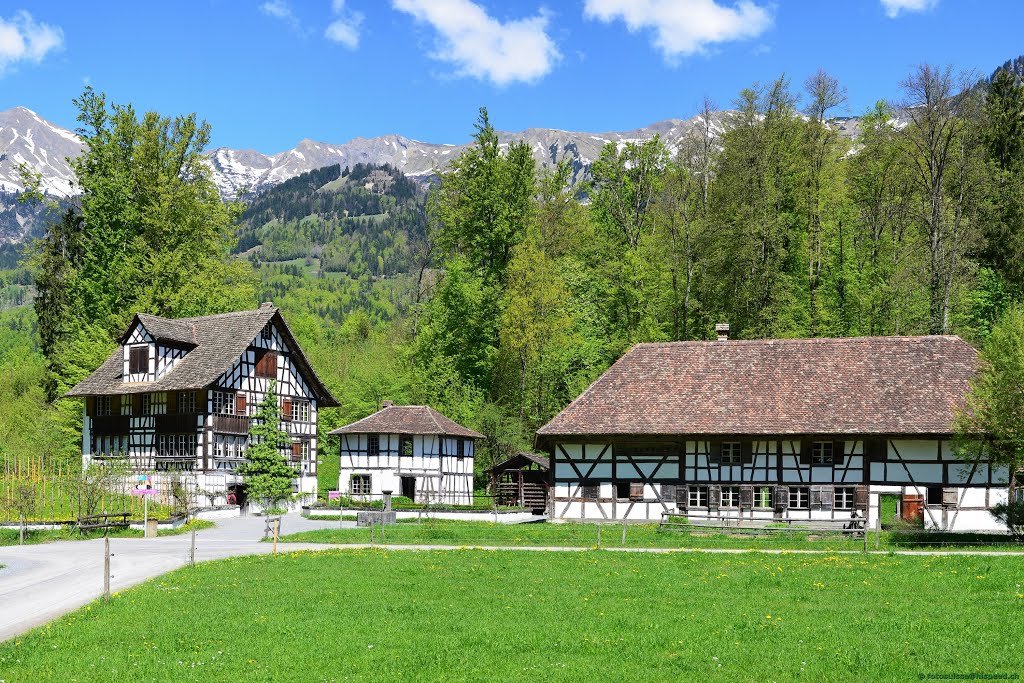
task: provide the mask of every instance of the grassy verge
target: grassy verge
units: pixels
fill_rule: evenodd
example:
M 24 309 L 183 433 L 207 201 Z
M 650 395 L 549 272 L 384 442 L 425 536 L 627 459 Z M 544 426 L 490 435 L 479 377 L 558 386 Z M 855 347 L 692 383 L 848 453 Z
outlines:
M 37 544 L 55 541 L 72 540 L 86 540 L 104 537 L 103 531 L 90 531 L 82 534 L 73 526 L 66 526 L 59 529 L 51 530 L 34 530 L 25 532 L 25 544 Z M 194 520 L 175 529 L 164 529 L 158 530 L 158 536 L 172 536 L 215 527 L 213 522 L 206 520 Z M 19 535 L 17 529 L 1 529 L 0 534 L 0 546 L 19 545 Z M 110 531 L 106 534 L 112 538 L 143 538 L 143 531 L 134 529 L 119 529 Z
M 597 525 L 574 523 L 503 524 L 441 520 L 427 520 L 420 524 L 413 520 L 402 520 L 407 523 L 384 527 L 383 541 L 394 544 L 419 544 L 594 547 L 598 544 Z M 632 524 L 627 527 L 624 544 L 621 525 L 601 525 L 601 546 L 611 548 L 698 548 L 702 547 L 752 549 L 863 550 L 864 541 L 833 534 L 797 532 L 755 537 L 711 531 L 663 531 L 655 524 Z M 879 545 L 880 550 L 913 549 L 957 549 L 1023 551 L 1022 545 L 979 534 L 918 534 L 903 532 L 882 532 Z M 281 541 L 324 543 L 370 543 L 370 528 L 345 528 L 312 530 L 282 536 Z M 874 533 L 869 533 L 868 545 L 872 551 L 875 546 Z M 378 526 L 374 532 L 374 540 L 381 543 L 381 530 Z
M 6 681 L 343 681 L 565 681 L 634 680 L 771 681 L 917 680 L 930 674 L 1015 674 L 1024 671 L 1019 635 L 1024 618 L 1019 559 L 1002 557 L 776 556 L 753 555 L 625 555 L 610 553 L 558 553 L 337 551 L 240 558 L 179 570 L 0 645 L 0 668 Z

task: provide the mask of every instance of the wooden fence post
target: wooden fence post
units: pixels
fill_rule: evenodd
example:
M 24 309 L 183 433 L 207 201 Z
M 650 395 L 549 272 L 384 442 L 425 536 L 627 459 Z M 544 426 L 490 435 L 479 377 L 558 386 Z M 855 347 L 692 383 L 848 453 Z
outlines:
M 111 596 L 110 593 L 110 551 L 109 536 L 104 536 L 104 566 L 103 589 L 103 593 L 105 601 L 109 601 Z

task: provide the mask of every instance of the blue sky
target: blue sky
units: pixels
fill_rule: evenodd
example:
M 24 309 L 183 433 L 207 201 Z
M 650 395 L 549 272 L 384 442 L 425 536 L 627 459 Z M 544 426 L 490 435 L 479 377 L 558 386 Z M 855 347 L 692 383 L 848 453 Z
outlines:
M 213 125 L 213 145 L 279 152 L 306 138 L 332 143 L 396 132 L 423 141 L 459 143 L 469 139 L 478 106 L 488 106 L 493 124 L 504 130 L 545 127 L 592 131 L 627 130 L 669 117 L 691 117 L 705 95 L 725 109 L 741 88 L 787 73 L 797 90 L 808 75 L 823 67 L 849 89 L 848 114 L 861 113 L 879 98 L 899 98 L 899 83 L 917 63 L 927 62 L 987 73 L 1023 51 L 1024 2 L 967 2 L 960 0 L 743 0 L 504 0 L 183 0 L 174 3 L 53 1 L 0 4 L 0 110 L 24 105 L 57 124 L 74 128 L 73 100 L 87 83 L 116 101 L 169 114 L 196 112 Z

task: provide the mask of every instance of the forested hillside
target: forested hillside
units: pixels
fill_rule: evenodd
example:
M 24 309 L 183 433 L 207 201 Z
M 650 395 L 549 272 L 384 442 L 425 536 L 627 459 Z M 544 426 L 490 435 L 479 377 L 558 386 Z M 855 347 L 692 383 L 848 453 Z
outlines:
M 906 76 L 899 101 L 879 103 L 860 120 L 860 137 L 846 138 L 830 120 L 844 105 L 844 87 L 822 71 L 795 85 L 786 78 L 742 90 L 728 112 L 708 105 L 673 155 L 659 138 L 606 146 L 580 189 L 566 164 L 540 173 L 527 144 L 502 144 L 483 109 L 472 144 L 454 161 L 428 195 L 388 166 L 327 167 L 290 180 L 256 198 L 237 215 L 207 203 L 209 178 L 186 215 L 213 216 L 217 230 L 177 233 L 143 202 L 113 223 L 141 255 L 130 265 L 147 276 L 127 294 L 96 299 L 86 292 L 112 293 L 127 274 L 118 266 L 96 271 L 96 256 L 114 248 L 106 228 L 82 229 L 74 210 L 52 225 L 32 265 L 41 296 L 36 301 L 38 327 L 24 307 L 3 315 L 4 329 L 40 350 L 18 375 L 0 377 L 0 395 L 52 419 L 38 386 L 64 387 L 98 363 L 133 310 L 162 314 L 199 313 L 271 299 L 280 306 L 342 407 L 322 414 L 322 430 L 368 414 L 384 399 L 428 403 L 488 436 L 479 464 L 532 444 L 533 431 L 563 407 L 635 342 L 710 338 L 716 322 L 729 322 L 735 338 L 953 333 L 980 344 L 1003 309 L 1020 296 L 1024 272 L 1024 92 L 1012 75 L 1001 71 L 982 86 L 950 69 L 923 66 Z M 59 436 L 25 444 L 73 460 L 74 406 L 61 411 Z M 169 289 L 193 280 L 207 285 L 197 304 Z M 91 190 L 99 199 L 121 187 L 93 175 Z M 204 255 L 195 264 L 153 236 L 170 233 L 184 253 Z M 80 211 L 107 211 L 109 205 L 85 195 Z

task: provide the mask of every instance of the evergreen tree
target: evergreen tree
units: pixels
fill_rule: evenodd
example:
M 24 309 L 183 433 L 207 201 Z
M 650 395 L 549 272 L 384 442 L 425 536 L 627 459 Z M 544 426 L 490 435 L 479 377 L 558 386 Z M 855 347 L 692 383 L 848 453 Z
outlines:
M 247 495 L 257 501 L 265 508 L 275 507 L 279 503 L 290 499 L 293 494 L 292 485 L 298 474 L 281 453 L 281 448 L 291 444 L 289 434 L 280 427 L 280 410 L 275 389 L 276 382 L 271 381 L 266 395 L 259 405 L 256 414 L 250 422 L 249 435 L 249 445 L 246 452 L 246 461 L 239 466 L 238 471 L 246 483 Z

